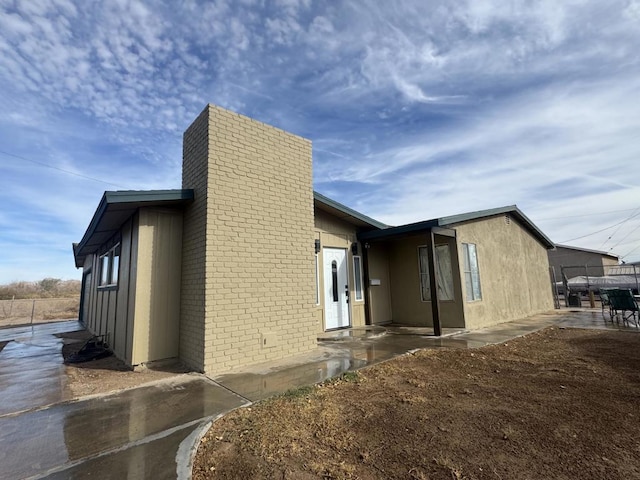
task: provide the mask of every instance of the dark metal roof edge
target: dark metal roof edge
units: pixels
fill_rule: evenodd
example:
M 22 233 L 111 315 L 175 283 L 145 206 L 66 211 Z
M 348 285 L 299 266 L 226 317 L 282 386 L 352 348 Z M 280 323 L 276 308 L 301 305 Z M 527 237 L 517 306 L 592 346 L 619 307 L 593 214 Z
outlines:
M 140 191 L 136 190 L 120 191 L 105 191 L 105 196 L 108 204 L 139 202 L 159 202 L 187 200 L 192 200 L 194 197 L 194 191 L 191 189 L 173 189 L 171 190 L 156 190 Z
M 365 232 L 358 234 L 358 238 L 362 240 L 373 240 L 414 233 L 428 230 L 434 227 L 440 226 L 437 219 L 428 220 L 404 225 L 393 227 L 389 227 L 385 229 Z
M 336 209 L 347 215 L 357 219 L 379 229 L 384 229 L 389 228 L 389 226 L 348 207 L 319 193 L 315 191 L 313 193 L 314 200 L 318 201 L 326 205 Z
M 538 239 L 547 249 L 551 249 L 555 248 L 555 244 L 515 205 L 514 205 L 472 212 L 440 218 L 438 223 L 442 226 L 457 224 L 503 214 L 512 214 L 522 222 L 524 227 L 534 234 Z
M 563 244 L 555 244 L 555 248 L 564 248 L 572 250 L 580 251 L 597 254 L 614 258 L 619 260 L 619 256 L 613 253 L 598 250 L 590 249 L 579 247 L 571 246 Z
M 114 204 L 139 203 L 160 204 L 168 202 L 177 202 L 181 203 L 190 201 L 194 199 L 194 193 L 193 189 L 175 189 L 171 190 L 155 190 L 139 191 L 135 190 L 121 191 L 105 191 L 93 216 L 80 242 L 73 244 L 74 257 L 76 261 L 76 267 L 79 268 L 78 263 L 79 258 L 78 255 L 94 233 L 99 223 L 106 211 L 109 205 Z
M 443 227 L 507 213 L 514 215 L 523 225 L 527 229 L 548 249 L 552 249 L 555 245 L 524 213 L 518 209 L 516 205 L 497 208 L 438 218 L 389 228 L 377 231 L 363 232 L 357 236 L 362 240 L 373 240 L 414 233 L 428 230 L 435 227 Z

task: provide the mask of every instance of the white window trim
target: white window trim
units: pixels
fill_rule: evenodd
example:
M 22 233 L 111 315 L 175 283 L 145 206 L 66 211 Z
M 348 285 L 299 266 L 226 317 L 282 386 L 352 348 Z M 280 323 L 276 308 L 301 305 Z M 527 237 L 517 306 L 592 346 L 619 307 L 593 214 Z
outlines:
M 354 285 L 353 287 L 354 293 L 354 302 L 364 302 L 364 293 L 363 270 L 362 257 L 359 255 L 354 255 L 353 258 Z M 358 298 L 358 289 L 357 291 L 358 280 L 360 284 L 360 298 Z M 359 265 L 358 271 L 356 268 L 356 260 Z M 356 278 L 357 272 L 359 273 L 358 278 Z
M 483 298 L 479 264 L 477 244 L 468 242 L 462 242 L 463 264 L 463 268 L 465 288 L 466 291 L 465 296 L 465 301 L 470 302 L 468 303 L 482 301 Z M 474 249 L 477 268 L 476 272 L 478 279 L 478 296 L 476 297 L 473 287 L 473 271 L 471 268 L 471 264 L 468 245 L 473 245 Z M 470 281 L 471 291 L 467 291 L 466 284 L 467 275 L 470 275 Z
M 117 287 L 120 279 L 120 254 L 115 255 L 115 253 L 120 247 L 120 243 L 117 243 L 106 252 L 99 256 L 99 283 L 98 287 L 103 289 Z M 114 258 L 118 256 L 117 269 L 114 282 Z M 105 264 L 107 269 L 106 282 L 103 284 Z M 106 265 L 104 259 L 107 259 Z
M 320 282 L 320 278 L 319 257 L 319 253 L 315 253 L 315 266 L 316 288 L 316 300 L 315 305 L 317 306 L 321 305 L 321 301 L 320 294 L 321 296 Z

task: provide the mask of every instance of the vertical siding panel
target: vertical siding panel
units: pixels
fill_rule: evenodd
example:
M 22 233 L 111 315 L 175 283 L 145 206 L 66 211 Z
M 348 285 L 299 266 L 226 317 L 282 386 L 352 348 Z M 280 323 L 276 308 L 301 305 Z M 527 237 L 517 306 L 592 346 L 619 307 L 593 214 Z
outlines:
M 138 235 L 139 237 L 139 215 L 137 214 L 132 218 L 131 229 L 129 269 L 128 290 L 127 315 L 125 338 L 126 336 L 125 355 L 126 362 L 131 365 L 133 358 L 133 326 L 135 319 L 136 285 L 137 281 Z
M 122 229 L 121 234 L 121 240 L 120 273 L 116 311 L 116 323 L 113 349 L 117 356 L 121 358 L 126 358 L 127 329 L 128 317 L 129 286 L 130 282 L 131 256 L 131 241 L 132 219 L 129 219 Z

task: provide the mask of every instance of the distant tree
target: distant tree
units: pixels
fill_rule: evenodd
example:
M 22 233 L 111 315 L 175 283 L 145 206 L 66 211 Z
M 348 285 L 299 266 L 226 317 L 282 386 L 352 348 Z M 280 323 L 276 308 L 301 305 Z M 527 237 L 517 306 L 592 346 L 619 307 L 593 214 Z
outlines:
M 37 282 L 40 289 L 43 293 L 47 296 L 55 294 L 58 286 L 61 282 L 61 279 L 48 277 Z

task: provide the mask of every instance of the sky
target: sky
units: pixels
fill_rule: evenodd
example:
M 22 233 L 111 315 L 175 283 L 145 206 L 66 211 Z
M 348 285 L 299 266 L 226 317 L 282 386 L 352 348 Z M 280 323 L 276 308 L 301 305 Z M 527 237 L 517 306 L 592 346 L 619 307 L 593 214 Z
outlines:
M 308 138 L 313 142 L 314 190 L 391 226 L 515 203 L 553 242 L 613 252 L 627 262 L 640 260 L 640 0 L 553 1 L 315 1 L 311 0 L 145 1 L 0 0 L 0 283 L 45 278 L 79 279 L 82 271 L 75 269 L 71 244 L 81 239 L 105 190 L 180 189 L 182 133 L 209 102 Z

